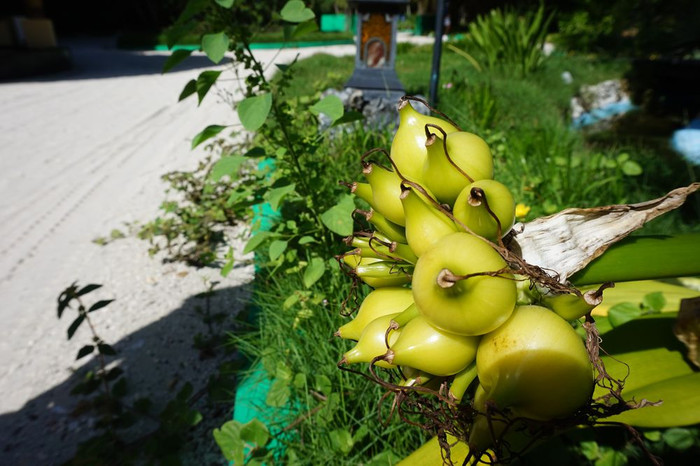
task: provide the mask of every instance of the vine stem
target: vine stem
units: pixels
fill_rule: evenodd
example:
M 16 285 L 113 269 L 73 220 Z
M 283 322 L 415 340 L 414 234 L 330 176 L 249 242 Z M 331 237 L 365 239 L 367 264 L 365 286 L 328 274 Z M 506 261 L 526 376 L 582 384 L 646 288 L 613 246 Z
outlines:
M 304 197 L 310 202 L 310 209 L 317 225 L 322 231 L 326 229 L 318 213 L 318 209 L 313 196 L 311 196 L 311 190 L 304 175 L 304 171 L 299 161 L 299 156 L 291 140 L 288 127 L 285 121 L 281 110 L 275 99 L 272 99 L 272 108 L 276 120 L 280 127 L 285 144 L 290 153 L 292 161 L 292 165 L 297 174 L 298 180 L 302 186 Z M 270 90 L 271 86 L 264 73 L 264 69 L 262 65 L 254 56 L 249 43 L 245 42 L 244 47 L 248 54 L 253 64 L 252 69 L 261 80 L 264 87 Z M 327 235 L 323 235 L 324 243 L 328 242 Z

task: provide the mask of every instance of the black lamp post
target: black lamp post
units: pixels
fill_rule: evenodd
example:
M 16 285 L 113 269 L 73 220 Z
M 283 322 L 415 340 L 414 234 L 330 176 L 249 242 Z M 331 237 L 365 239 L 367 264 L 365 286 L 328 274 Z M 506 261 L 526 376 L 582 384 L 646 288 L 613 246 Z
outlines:
M 404 11 L 409 0 L 353 0 L 357 15 L 357 46 L 354 72 L 345 85 L 346 88 L 360 89 L 369 96 L 396 98 L 404 93 L 404 89 L 395 72 L 395 65 L 398 16 Z

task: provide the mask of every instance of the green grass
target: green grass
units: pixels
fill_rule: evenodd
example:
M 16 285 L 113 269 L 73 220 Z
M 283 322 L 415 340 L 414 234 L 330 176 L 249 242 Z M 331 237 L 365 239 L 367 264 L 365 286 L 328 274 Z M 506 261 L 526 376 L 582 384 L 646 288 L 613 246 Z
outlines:
M 446 48 L 442 53 L 441 84 L 452 83 L 451 89 L 441 88 L 439 108 L 467 130 L 480 135 L 489 143 L 496 158 L 496 177 L 510 187 L 518 200 L 533 208 L 526 219 L 553 213 L 567 207 L 589 207 L 608 204 L 639 202 L 657 197 L 676 187 L 689 184 L 698 179 L 699 169 L 689 167 L 675 154 L 668 149 L 669 124 L 661 131 L 647 131 L 648 125 L 640 127 L 634 114 L 627 116 L 611 131 L 592 134 L 570 129 L 570 101 L 581 85 L 622 78 L 630 66 L 627 61 L 555 54 L 546 60 L 542 68 L 525 78 L 516 77 L 506 69 L 496 67 L 490 74 L 480 73 L 464 58 Z M 326 55 L 319 55 L 297 63 L 297 74 L 289 91 L 292 96 L 308 93 L 310 83 L 317 89 L 328 87 L 340 88 L 350 75 L 353 67 L 353 57 L 336 58 Z M 427 95 L 433 47 L 399 44 L 396 63 L 397 73 L 409 94 Z M 680 232 L 700 229 L 700 206 L 694 198 L 687 205 L 644 228 L 644 233 L 656 233 L 665 228 Z M 640 175 L 626 174 L 631 163 L 643 169 Z M 566 70 L 574 76 L 571 84 L 565 83 L 560 76 Z M 327 79 L 319 77 L 318 69 L 333 70 Z M 644 136 L 651 132 L 655 137 Z
M 260 309 L 256 329 L 247 335 L 232 337 L 232 343 L 253 359 L 260 361 L 272 378 L 282 367 L 290 372 L 288 411 L 271 409 L 260 419 L 275 430 L 286 430 L 288 436 L 277 454 L 284 458 L 284 463 L 323 464 L 331 459 L 331 464 L 350 465 L 366 463 L 372 459 L 391 458 L 396 461 L 428 439 L 421 430 L 404 424 L 395 417 L 386 426 L 379 422 L 380 417 L 386 420 L 391 400 L 379 404 L 383 391 L 377 384 L 355 374 L 340 370 L 336 366 L 343 353 L 351 348 L 352 343 L 333 336 L 334 332 L 349 319 L 339 314 L 342 301 L 349 291 L 349 281 L 339 273 L 314 289 L 315 297 L 309 300 L 302 299 L 292 306 L 284 305 L 288 296 L 299 296 L 303 288 L 301 277 L 295 275 L 280 277 L 258 277 L 253 302 Z M 340 438 L 352 439 L 349 443 L 339 442 Z

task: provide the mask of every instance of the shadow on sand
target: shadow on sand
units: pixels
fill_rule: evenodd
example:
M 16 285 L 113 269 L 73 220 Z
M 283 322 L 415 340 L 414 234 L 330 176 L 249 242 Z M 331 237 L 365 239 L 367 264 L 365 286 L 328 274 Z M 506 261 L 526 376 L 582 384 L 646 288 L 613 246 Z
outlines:
M 117 342 L 110 342 L 117 352 L 114 362 L 124 370 L 128 387 L 125 400 L 128 404 L 139 398 L 148 397 L 153 402 L 152 413 L 157 414 L 187 382 L 191 383 L 195 393 L 205 387 L 210 376 L 215 374 L 219 365 L 236 357 L 219 347 L 213 357 L 205 357 L 193 347 L 193 337 L 198 333 L 206 335 L 208 330 L 199 312 L 206 306 L 206 298 L 196 295 L 186 299 L 182 305 L 163 318 L 131 334 Z M 74 455 L 77 444 L 93 435 L 94 418 L 84 415 L 78 416 L 74 413 L 79 406 L 80 397 L 70 395 L 70 391 L 82 378 L 85 372 L 96 367 L 95 359 L 83 365 L 62 383 L 27 402 L 21 410 L 0 415 L 0 464 L 18 466 L 63 464 Z M 234 396 L 232 392 L 230 403 L 224 403 L 207 410 L 204 421 L 191 433 L 192 443 L 188 443 L 189 456 L 195 453 L 198 457 L 185 462 L 193 464 L 227 464 L 213 440 L 210 429 L 218 427 L 230 418 Z M 227 318 L 217 329 L 222 332 L 232 328 L 234 318 L 245 306 L 250 294 L 248 285 L 218 289 L 209 299 L 211 312 L 224 312 Z M 135 438 L 152 430 L 157 426 L 155 421 L 145 420 L 130 429 L 129 434 Z M 74 360 L 74 352 L 65 355 L 66 367 Z M 75 351 L 87 342 L 74 341 Z M 119 312 L 116 308 L 101 312 Z M 104 464 L 111 464 L 107 457 Z
M 56 50 L 68 55 L 69 68 L 64 70 L 54 67 L 57 71 L 51 72 L 50 67 L 43 66 L 39 61 L 53 59 L 48 50 L 38 51 L 15 51 L 13 60 L 7 59 L 6 66 L 29 67 L 31 70 L 5 70 L 2 75 L 4 82 L 16 81 L 29 82 L 45 82 L 67 80 L 113 78 L 152 74 L 161 74 L 165 63 L 170 54 L 169 52 L 134 51 L 117 49 L 111 39 L 75 39 L 62 41 L 61 48 Z M 212 68 L 217 66 L 204 55 L 198 54 L 189 57 L 175 67 L 172 71 Z M 32 69 L 42 70 L 45 67 L 46 72 L 31 73 Z

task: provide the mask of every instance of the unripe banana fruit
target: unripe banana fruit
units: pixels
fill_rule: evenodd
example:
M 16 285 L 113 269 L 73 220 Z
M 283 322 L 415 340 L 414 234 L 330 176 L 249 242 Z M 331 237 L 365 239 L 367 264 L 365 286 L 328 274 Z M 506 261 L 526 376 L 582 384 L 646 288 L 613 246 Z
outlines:
M 455 202 L 453 212 L 454 217 L 474 233 L 490 240 L 495 241 L 504 236 L 512 229 L 515 219 L 515 203 L 512 195 L 506 186 L 494 180 L 479 180 L 469 185 L 460 193 Z
M 396 173 L 376 164 L 370 163 L 363 168 L 363 173 L 371 187 L 372 193 L 372 202 L 370 203 L 373 209 L 383 215 L 385 218 L 398 225 L 403 226 L 405 223 L 403 208 L 399 197 L 401 193 L 401 179 Z
M 423 115 L 415 110 L 408 100 L 403 100 L 399 106 L 399 125 L 391 146 L 390 156 L 400 173 L 409 180 L 421 183 L 423 166 L 427 157 L 425 125 L 432 124 L 440 127 L 448 134 L 459 130 L 455 126 L 448 122 L 439 118 Z
M 403 186 L 400 198 L 404 208 L 406 235 L 408 244 L 415 254 L 419 257 L 441 238 L 457 231 L 454 222 L 442 212 L 426 197 L 410 186 Z
M 455 374 L 461 371 L 474 361 L 479 340 L 479 337 L 470 337 L 452 334 L 433 327 L 424 317 L 419 315 L 401 327 L 399 337 L 392 343 L 384 358 L 389 363 L 404 366 L 409 366 L 415 369 L 439 376 L 447 376 Z
M 386 315 L 399 313 L 403 311 L 413 303 L 413 299 L 411 290 L 407 288 L 393 287 L 386 287 L 374 290 L 367 295 L 363 301 L 354 319 L 338 329 L 336 335 L 346 339 L 358 340 L 362 332 L 369 323 L 379 317 Z
M 442 140 L 440 134 L 434 134 L 426 141 L 427 155 L 422 175 L 425 185 L 436 197 L 440 202 L 453 205 L 458 196 L 466 186 L 475 181 L 493 178 L 493 160 L 491 152 L 485 141 L 475 134 L 459 131 L 450 134 Z
M 389 314 L 373 320 L 367 325 L 361 334 L 357 343 L 353 348 L 344 354 L 339 364 L 370 363 L 373 359 L 386 353 L 387 349 L 387 343 L 391 345 L 396 342 L 401 332 L 400 330 L 393 330 L 389 332 L 388 339 L 386 333 L 392 319 L 396 314 Z M 385 368 L 394 368 L 395 365 L 383 360 L 378 360 L 375 365 Z
M 539 420 L 548 420 L 569 416 L 589 400 L 593 390 L 593 370 L 583 341 L 570 324 L 545 307 L 531 305 L 517 307 L 509 320 L 494 331 L 484 336 L 479 345 L 476 362 L 479 381 L 485 392 L 485 399 L 492 400 L 499 409 L 509 408 L 514 415 Z
M 413 275 L 412 285 L 414 300 L 421 312 L 430 323 L 445 331 L 462 335 L 481 335 L 496 329 L 509 318 L 515 306 L 517 294 L 516 285 L 511 274 L 500 272 L 507 267 L 502 257 L 484 241 L 470 234 L 463 232 L 457 232 L 444 237 L 418 258 Z

